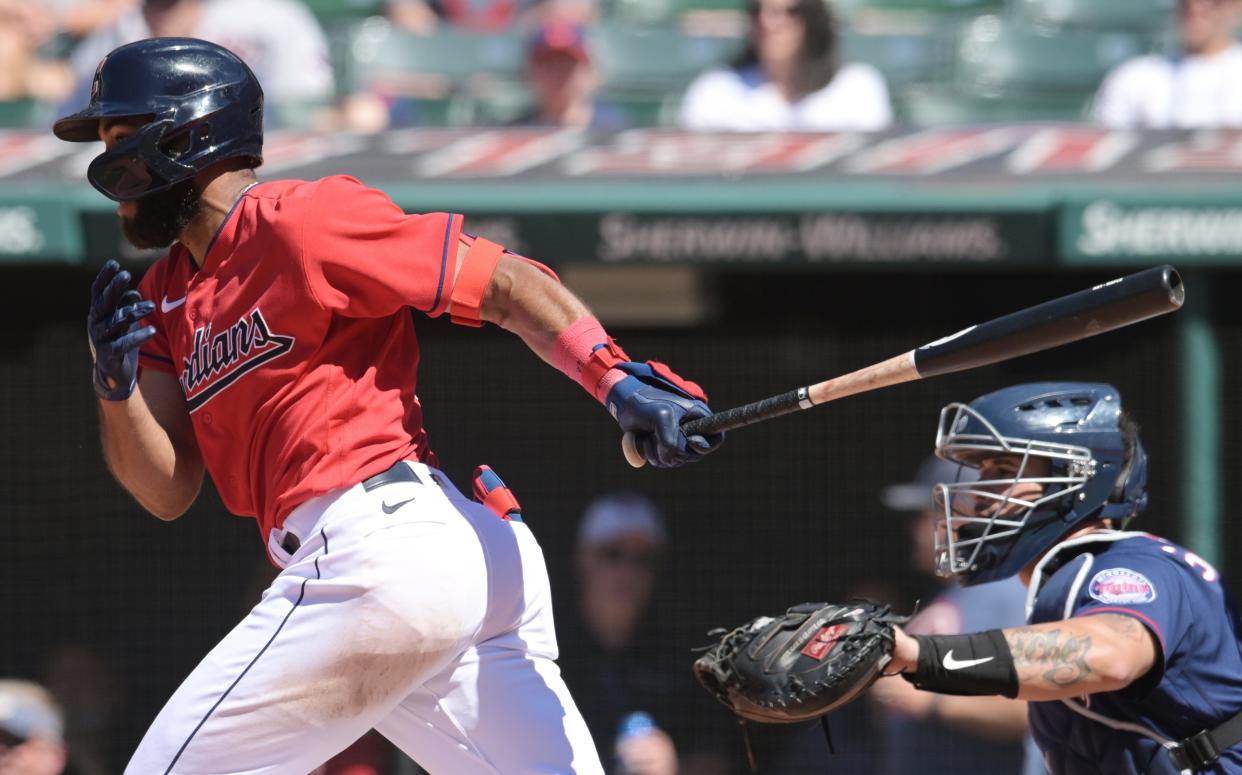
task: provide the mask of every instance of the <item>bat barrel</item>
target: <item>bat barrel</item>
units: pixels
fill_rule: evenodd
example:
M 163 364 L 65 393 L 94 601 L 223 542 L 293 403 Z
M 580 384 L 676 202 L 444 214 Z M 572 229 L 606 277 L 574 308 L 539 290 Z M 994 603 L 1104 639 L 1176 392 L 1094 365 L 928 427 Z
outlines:
M 925 378 L 995 363 L 1083 339 L 1153 317 L 1177 310 L 1184 302 L 1184 289 L 1181 277 L 1173 266 L 1165 265 L 1151 268 L 978 325 L 914 350 L 914 364 L 920 377 Z
M 686 423 L 682 430 L 688 435 L 707 435 L 739 428 L 845 396 L 903 382 L 992 364 L 1080 340 L 1179 309 L 1185 300 L 1181 275 L 1170 265 L 1162 265 L 1136 273 L 975 326 L 902 355 L 834 379 L 767 398 Z

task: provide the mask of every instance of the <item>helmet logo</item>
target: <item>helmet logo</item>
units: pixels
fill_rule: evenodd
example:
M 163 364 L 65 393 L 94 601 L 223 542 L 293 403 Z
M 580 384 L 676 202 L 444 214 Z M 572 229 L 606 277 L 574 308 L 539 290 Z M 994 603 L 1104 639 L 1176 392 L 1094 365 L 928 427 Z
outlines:
M 952 432 L 955 434 L 959 434 L 966 429 L 969 418 L 965 413 L 960 413 L 958 419 L 954 424 Z
M 103 69 L 110 55 L 105 55 L 101 60 L 96 70 L 92 81 L 90 97 L 91 103 L 97 100 L 101 88 L 102 74 Z

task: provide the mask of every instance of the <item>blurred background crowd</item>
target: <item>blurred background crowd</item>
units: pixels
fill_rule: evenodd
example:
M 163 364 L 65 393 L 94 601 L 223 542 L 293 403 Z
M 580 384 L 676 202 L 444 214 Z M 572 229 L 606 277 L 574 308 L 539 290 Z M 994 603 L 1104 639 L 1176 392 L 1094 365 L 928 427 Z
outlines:
M 1027 733 L 1025 703 L 1000 698 L 948 697 L 919 692 L 903 681 L 883 681 L 872 690 L 871 700 L 833 718 L 841 748 L 832 750 L 820 735 L 818 723 L 767 729 L 746 742 L 730 716 L 714 705 L 689 677 L 690 647 L 673 639 L 652 614 L 662 593 L 662 566 L 676 559 L 661 509 L 647 496 L 624 490 L 599 495 L 588 503 L 574 530 L 572 577 L 561 579 L 557 615 L 561 667 L 610 772 L 625 775 L 723 775 L 742 772 L 747 757 L 758 755 L 762 773 L 840 772 L 903 775 L 912 772 L 945 773 L 961 769 L 982 775 L 1041 775 L 1045 771 Z M 127 706 L 123 680 L 114 662 L 85 642 L 64 642 L 46 655 L 39 680 L 0 679 L 0 772 L 4 775 L 102 775 L 120 771 L 128 754 L 128 736 L 144 724 Z M 930 456 L 908 481 L 888 485 L 879 496 L 895 536 L 908 535 L 909 558 L 926 602 L 910 627 L 917 632 L 945 634 L 1022 624 L 1025 590 L 1015 579 L 963 589 L 934 577 L 931 546 L 934 483 L 958 479 L 958 468 Z M 418 775 L 422 769 L 373 731 L 310 775 Z M 892 580 L 870 575 L 851 580 L 850 594 L 892 598 Z M 246 597 L 255 600 L 276 570 L 256 563 Z
M 401 126 L 558 125 L 608 130 L 638 126 L 678 127 L 695 130 L 878 130 L 893 124 L 920 126 L 1003 120 L 1089 120 L 1120 127 L 1217 126 L 1242 124 L 1242 52 L 1235 40 L 1242 14 L 1238 0 L 0 0 L 0 126 L 44 126 L 59 107 L 80 104 L 100 57 L 117 45 L 154 35 L 202 37 L 228 46 L 251 64 L 268 92 L 270 125 L 281 128 L 374 132 Z
M 559 126 L 606 131 L 645 126 L 707 131 L 832 131 L 1050 120 L 1139 129 L 1242 127 L 1242 0 L 171 0 L 0 0 L 0 128 L 38 129 L 84 104 L 97 63 L 113 47 L 149 36 L 196 36 L 224 44 L 250 63 L 265 87 L 271 129 L 369 133 L 415 126 Z M 512 342 L 429 327 L 433 369 L 419 393 L 457 428 L 436 438 L 451 454 L 454 438 L 466 438 L 535 489 L 524 500 L 553 572 L 562 668 L 610 769 L 632 775 L 706 775 L 747 771 L 741 734 L 690 678 L 691 647 L 707 628 L 805 599 L 864 595 L 922 609 L 914 629 L 941 633 L 1005 626 L 1021 621 L 1023 590 L 1010 582 L 967 590 L 944 586 L 930 574 L 930 490 L 943 472 L 926 454 L 942 392 L 910 387 L 902 403 L 862 398 L 833 422 L 834 443 L 855 445 L 850 461 L 826 448 L 823 427 L 788 424 L 748 434 L 744 453 L 677 478 L 640 478 L 614 461 L 565 451 L 614 430 L 589 407 L 572 405 L 558 375 L 537 374 L 509 389 L 531 411 L 523 417 L 488 415 L 486 385 L 510 365 L 523 376 L 534 370 Z M 253 544 L 252 530 L 207 496 L 177 528 L 150 525 L 111 481 L 98 457 L 79 323 L 86 276 L 68 273 L 56 279 L 83 289 L 51 304 L 34 341 L 5 332 L 0 352 L 11 375 L 2 404 L 31 410 L 6 416 L 6 433 L 38 439 L 39 447 L 13 442 L 0 452 L 6 485 L 19 487 L 6 540 L 19 548 L 0 569 L 6 622 L 24 621 L 23 635 L 0 645 L 0 686 L 0 775 L 104 775 L 120 771 L 135 742 L 175 683 L 258 596 L 274 573 Z M 941 303 L 957 282 L 930 272 L 885 279 L 881 305 L 877 277 L 803 279 L 801 290 L 773 275 L 717 278 L 722 323 L 711 331 L 628 330 L 627 348 L 686 364 L 706 386 L 733 385 L 732 396 L 750 398 L 823 375 L 825 360 L 855 367 L 910 347 L 911 324 L 883 307 L 935 321 L 924 333 L 937 334 L 1017 307 L 1003 293 L 1038 286 L 1036 301 L 1085 286 L 1081 277 L 1048 279 L 1033 271 L 989 278 L 988 290 L 957 306 Z M 1038 773 L 1020 702 L 931 697 L 887 681 L 870 700 L 833 719 L 837 753 L 830 754 L 816 725 L 751 731 L 760 773 Z M 1180 416 L 1161 412 L 1180 384 L 1170 365 L 1188 341 L 1171 324 L 1157 330 L 1149 346 L 1103 344 L 1072 363 L 1050 357 L 1003 373 L 1007 376 L 1117 379 L 1152 428 L 1158 482 L 1152 530 L 1177 537 L 1184 489 L 1173 483 Z M 421 771 L 373 733 L 321 769 L 317 775 L 404 775 Z M 998 385 L 991 371 L 944 383 L 961 400 Z M 799 562 L 779 555 L 772 531 L 799 531 Z M 25 297 L 21 279 L 46 276 L 9 271 L 0 301 Z M 547 454 L 531 455 L 512 438 L 551 438 Z M 1236 325 L 1236 305 L 1220 305 L 1215 321 Z M 19 585 L 52 572 L 57 581 L 33 589 Z M 108 602 L 89 599 L 101 585 Z M 637 480 L 644 495 L 620 486 Z

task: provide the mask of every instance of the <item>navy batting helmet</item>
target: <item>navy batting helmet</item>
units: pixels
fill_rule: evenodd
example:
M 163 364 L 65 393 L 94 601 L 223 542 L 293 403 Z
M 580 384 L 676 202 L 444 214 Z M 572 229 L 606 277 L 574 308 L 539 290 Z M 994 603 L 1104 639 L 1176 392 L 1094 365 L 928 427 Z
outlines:
M 90 103 L 84 110 L 56 121 L 53 130 L 57 137 L 71 142 L 97 141 L 99 124 L 104 119 L 142 118 L 147 120 L 135 134 L 93 160 L 88 170 L 88 179 L 101 193 L 117 201 L 130 200 L 166 189 L 218 161 L 235 157 L 250 157 L 255 167 L 262 162 L 263 91 L 250 68 L 233 53 L 216 44 L 192 38 L 154 38 L 122 46 L 109 53 L 99 64 L 92 83 Z
M 1014 475 L 971 482 L 938 484 L 936 499 L 943 512 L 936 533 L 937 570 L 943 575 L 956 575 L 967 585 L 1011 577 L 1055 543 L 1073 526 L 1089 519 L 1130 519 L 1146 508 L 1146 455 L 1136 433 L 1123 431 L 1121 399 L 1117 389 L 1104 383 L 1050 383 L 1021 384 L 982 396 L 969 404 L 953 403 L 942 409 L 935 448 L 941 458 L 976 468 L 987 458 L 1011 456 Z

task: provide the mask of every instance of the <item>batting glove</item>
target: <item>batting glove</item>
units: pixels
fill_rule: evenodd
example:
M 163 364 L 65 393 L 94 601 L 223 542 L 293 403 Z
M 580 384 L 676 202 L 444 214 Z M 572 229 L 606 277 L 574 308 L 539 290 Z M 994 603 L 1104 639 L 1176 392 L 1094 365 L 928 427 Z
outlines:
M 678 376 L 662 363 L 650 361 L 646 363 L 622 362 L 612 366 L 628 375 L 611 387 L 605 402 L 609 411 L 617 420 L 623 430 L 634 434 L 637 449 L 648 463 L 656 467 L 671 468 L 697 461 L 720 446 L 724 439 L 724 432 L 710 436 L 694 435 L 688 436 L 680 429 L 683 423 L 713 414 L 699 385 Z
M 154 310 L 155 303 L 142 299 L 138 291 L 129 288 L 132 277 L 128 271 L 122 271 L 117 261 L 109 260 L 101 269 L 92 286 L 87 328 L 93 362 L 93 381 L 96 394 L 102 399 L 112 401 L 127 400 L 136 388 L 139 347 L 154 336 L 156 329 L 152 326 L 140 327 L 139 321 Z

